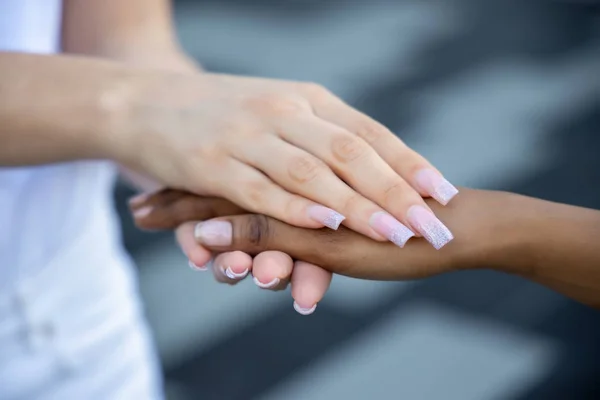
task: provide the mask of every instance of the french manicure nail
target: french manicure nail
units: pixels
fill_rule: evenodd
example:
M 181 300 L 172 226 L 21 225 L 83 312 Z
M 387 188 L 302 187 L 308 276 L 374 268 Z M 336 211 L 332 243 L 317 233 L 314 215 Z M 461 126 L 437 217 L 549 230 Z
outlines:
M 372 228 L 378 233 L 387 238 L 387 239 L 401 248 L 403 248 L 408 240 L 415 235 L 410 229 L 390 215 L 384 212 L 376 212 L 371 217 L 369 223 Z
M 314 205 L 308 208 L 308 213 L 309 217 L 321 223 L 325 226 L 333 230 L 337 230 L 342 221 L 346 218 L 341 214 L 332 209 L 319 205 Z
M 229 246 L 232 242 L 232 226 L 230 222 L 224 221 L 205 221 L 197 224 L 195 228 L 195 238 L 204 244 L 211 246 Z
M 450 231 L 433 213 L 422 206 L 418 205 L 415 205 L 408 209 L 407 217 L 412 227 L 418 231 L 434 248 L 439 250 L 454 238 Z
M 203 266 L 199 266 L 195 264 L 190 260 L 188 260 L 188 265 L 192 270 L 197 271 L 205 271 L 209 268 L 205 265 Z
M 430 168 L 426 168 L 418 171 L 415 176 L 418 185 L 430 195 L 430 196 L 443 205 L 447 205 L 454 196 L 459 192 L 457 188 L 436 171 Z
M 143 203 L 148 199 L 149 195 L 146 193 L 142 193 L 131 197 L 128 201 L 130 206 L 135 206 L 139 205 Z
M 249 269 L 245 269 L 243 272 L 239 273 L 234 272 L 230 267 L 224 268 L 226 267 L 221 267 L 221 269 L 226 276 L 230 279 L 237 280 L 244 278 L 249 273 Z
M 294 301 L 293 306 L 294 308 L 299 314 L 304 315 L 308 315 L 312 314 L 315 310 L 317 306 L 317 304 L 314 304 L 312 307 L 308 308 L 304 308 L 299 305 L 296 301 Z
M 256 285 L 261 288 L 266 289 L 272 288 L 276 286 L 280 283 L 280 279 L 279 278 L 275 278 L 271 280 L 271 281 L 267 283 L 263 283 L 259 281 L 256 277 L 253 277 L 253 280 Z
M 152 209 L 152 207 L 150 206 L 146 206 L 134 211 L 133 214 L 135 218 L 141 219 L 146 217 L 151 213 Z

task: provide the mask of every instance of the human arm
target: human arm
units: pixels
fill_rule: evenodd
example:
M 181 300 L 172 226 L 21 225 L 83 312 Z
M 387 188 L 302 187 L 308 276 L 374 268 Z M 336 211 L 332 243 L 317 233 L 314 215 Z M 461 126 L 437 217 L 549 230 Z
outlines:
M 93 158 L 108 158 L 147 175 L 164 185 L 227 198 L 249 210 L 270 215 L 294 225 L 315 228 L 329 225 L 335 229 L 341 221 L 352 229 L 378 240 L 394 240 L 401 246 L 409 235 L 409 227 L 417 235 L 422 234 L 411 207 L 427 207 L 420 196 L 430 195 L 447 204 L 456 191 L 428 161 L 409 148 L 384 127 L 346 104 L 323 88 L 314 84 L 204 73 L 198 74 L 149 70 L 146 66 L 182 58 L 172 30 L 169 2 L 162 0 L 119 2 L 115 0 L 82 2 L 65 1 L 63 50 L 87 57 L 2 54 L 1 96 L 6 95 L 1 104 L 12 102 L 1 117 L 5 131 L 0 132 L 7 145 L 0 159 L 3 165 L 25 165 Z M 372 225 L 372 218 L 385 210 L 393 216 L 398 224 L 404 224 L 405 236 L 388 237 Z M 98 69 L 99 57 L 125 62 L 114 66 L 112 77 L 107 77 Z M 38 105 L 38 93 L 55 104 Z M 18 95 L 30 102 L 14 102 L 8 97 Z M 10 78 L 18 73 L 21 77 L 16 87 Z M 54 86 L 42 85 L 41 81 L 54 82 Z M 47 68 L 49 62 L 57 64 L 56 68 Z M 22 60 L 16 66 L 14 56 Z
M 252 254 L 258 251 L 277 250 L 290 254 L 293 258 L 310 262 L 336 273 L 363 279 L 390 280 L 418 279 L 441 273 L 467 269 L 488 268 L 518 275 L 545 285 L 588 305 L 600 307 L 600 211 L 550 202 L 509 193 L 466 189 L 461 189 L 461 193 L 451 205 L 442 207 L 430 202 L 432 208 L 455 232 L 455 240 L 439 252 L 434 251 L 421 239 L 413 238 L 401 249 L 388 243 L 379 243 L 342 228 L 337 232 L 294 228 L 282 222 L 258 215 L 249 215 L 219 199 L 203 199 L 184 193 L 163 192 L 151 197 L 143 204 L 138 204 L 133 211 L 149 206 L 135 222 L 145 228 L 168 228 L 185 220 L 217 218 L 200 224 L 196 230 L 197 238 L 202 245 L 215 251 L 240 250 Z M 230 226 L 232 234 L 230 243 L 222 236 L 210 235 L 211 229 L 222 229 L 225 233 Z M 224 216 L 231 213 L 240 215 Z

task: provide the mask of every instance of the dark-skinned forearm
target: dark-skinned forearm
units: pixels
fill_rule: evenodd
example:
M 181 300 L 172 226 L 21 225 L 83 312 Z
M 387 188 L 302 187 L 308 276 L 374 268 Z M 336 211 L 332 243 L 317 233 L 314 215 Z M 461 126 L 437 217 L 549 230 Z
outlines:
M 513 273 L 547 286 L 579 301 L 592 306 L 600 308 L 600 211 L 518 196 L 510 206 L 512 213 L 511 220 L 513 236 L 512 247 L 503 255 L 499 255 L 497 266 L 502 271 Z

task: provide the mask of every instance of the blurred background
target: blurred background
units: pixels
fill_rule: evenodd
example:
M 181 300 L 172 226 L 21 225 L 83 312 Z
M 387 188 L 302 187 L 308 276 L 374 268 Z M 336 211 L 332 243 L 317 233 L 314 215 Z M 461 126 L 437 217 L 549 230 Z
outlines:
M 455 184 L 507 190 L 600 209 L 600 12 L 599 1 L 505 0 L 379 0 L 331 1 L 306 0 L 176 0 L 177 27 L 185 48 L 209 70 L 318 82 L 382 122 L 439 167 Z M 484 271 L 461 273 L 410 283 L 376 283 L 336 277 L 326 298 L 309 318 L 294 313 L 290 292 L 273 293 L 260 290 L 249 280 L 233 288 L 215 283 L 211 273 L 192 273 L 170 234 L 150 234 L 137 231 L 122 208 L 124 238 L 140 268 L 140 286 L 163 364 L 169 400 L 199 399 L 412 399 L 478 400 L 497 399 L 600 399 L 600 314 L 541 287 L 512 276 Z M 115 194 L 121 207 L 132 192 L 120 185 Z

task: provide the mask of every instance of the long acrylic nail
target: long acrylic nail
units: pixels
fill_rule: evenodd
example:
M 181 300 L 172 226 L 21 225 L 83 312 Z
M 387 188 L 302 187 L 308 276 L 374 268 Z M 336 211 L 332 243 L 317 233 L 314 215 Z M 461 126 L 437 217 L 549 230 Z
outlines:
M 304 315 L 308 315 L 312 314 L 315 310 L 317 306 L 317 304 L 314 304 L 312 307 L 308 308 L 301 307 L 296 301 L 294 301 L 293 306 L 294 308 L 299 314 Z
M 253 280 L 256 285 L 261 288 L 266 289 L 272 288 L 276 286 L 280 283 L 280 279 L 279 278 L 275 278 L 271 280 L 271 281 L 267 283 L 263 283 L 259 281 L 256 277 L 253 277 Z
M 230 222 L 224 221 L 205 221 L 197 224 L 194 231 L 196 239 L 202 243 L 211 246 L 229 246 L 232 242 L 232 226 Z
M 136 210 L 133 212 L 133 216 L 138 219 L 141 219 L 146 217 L 151 213 L 153 208 L 150 206 L 145 206 L 141 208 Z
M 439 250 L 454 238 L 450 231 L 433 213 L 422 206 L 418 205 L 415 205 L 408 209 L 407 218 L 413 228 L 417 230 L 434 248 Z
M 203 272 L 201 271 L 205 271 L 209 268 L 205 265 L 203 266 L 199 266 L 195 264 L 190 260 L 188 262 L 188 266 L 193 270 Z
M 133 207 L 140 205 L 146 201 L 149 197 L 149 193 L 142 193 L 131 197 L 128 201 L 129 205 Z
M 441 204 L 446 206 L 450 201 L 450 200 L 458 194 L 458 189 L 436 171 L 430 168 L 426 168 L 418 171 L 415 176 L 417 184 L 433 198 Z
M 345 217 L 341 214 L 332 209 L 319 205 L 313 205 L 308 208 L 308 214 L 310 218 L 321 223 L 325 226 L 333 230 L 337 230 Z
M 387 239 L 401 248 L 405 245 L 408 240 L 415 235 L 410 229 L 388 214 L 384 212 L 376 212 L 371 217 L 369 223 L 372 229 L 387 238 Z
M 222 272 L 230 279 L 234 280 L 238 280 L 243 278 L 247 276 L 249 272 L 249 269 L 245 269 L 243 272 L 239 273 L 234 272 L 231 267 L 221 267 Z

